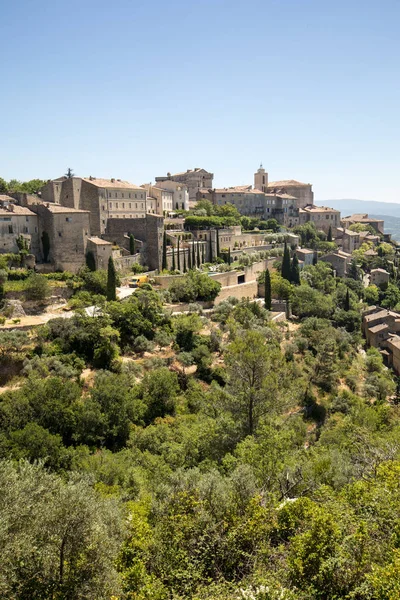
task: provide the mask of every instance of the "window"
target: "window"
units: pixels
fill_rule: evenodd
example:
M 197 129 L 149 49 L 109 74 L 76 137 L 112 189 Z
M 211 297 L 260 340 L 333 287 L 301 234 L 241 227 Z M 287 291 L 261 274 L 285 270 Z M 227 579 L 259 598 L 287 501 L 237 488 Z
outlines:
M 124 193 L 123 194 L 122 192 L 121 197 L 124 198 Z
M 135 204 L 135 208 L 137 209 L 138 208 L 138 204 L 136 202 Z
M 132 206 L 132 203 L 129 203 L 129 207 L 131 210 Z
M 137 194 L 135 193 L 134 197 L 137 198 Z
M 131 198 L 131 193 L 129 193 L 129 198 Z
M 125 206 L 125 203 L 122 203 L 122 207 L 124 210 Z
M 26 226 L 24 226 L 23 231 L 24 229 L 24 233 L 28 233 L 28 227 Z
M 62 232 L 58 232 L 58 236 L 61 237 L 62 237 Z
M 14 233 L 13 230 L 13 226 L 12 224 L 8 226 L 9 232 L 9 234 L 13 234 Z
M 110 201 L 109 206 L 110 211 L 112 208 L 112 204 Z
M 116 209 L 118 209 L 118 203 L 116 201 Z
M 72 218 L 70 217 L 66 217 L 66 222 L 72 222 Z
M 26 217 L 26 222 L 29 222 L 29 217 Z
M 144 205 L 142 202 L 141 207 L 142 211 L 144 209 Z

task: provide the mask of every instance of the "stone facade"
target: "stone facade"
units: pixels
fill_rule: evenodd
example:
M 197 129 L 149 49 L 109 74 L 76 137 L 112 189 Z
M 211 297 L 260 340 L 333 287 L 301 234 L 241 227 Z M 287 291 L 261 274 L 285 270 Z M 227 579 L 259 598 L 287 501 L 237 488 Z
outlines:
M 384 220 L 371 218 L 366 214 L 353 214 L 353 215 L 342 218 L 342 223 L 344 227 L 348 228 L 351 224 L 359 223 L 365 225 L 369 225 L 379 234 L 384 234 Z
M 54 270 L 65 270 L 76 272 L 81 266 L 85 264 L 85 259 L 87 242 L 90 232 L 89 212 L 72 208 L 64 207 L 56 204 L 46 203 L 32 204 L 30 208 L 38 216 L 39 230 L 39 239 L 42 239 L 42 235 L 44 231 L 49 235 L 50 247 L 50 251 L 48 260 L 53 266 Z M 39 260 L 43 260 L 42 247 L 40 250 Z
M 11 198 L 4 196 L 0 196 L 0 253 L 18 253 L 17 238 L 21 236 L 25 239 L 32 254 L 36 256 L 39 250 L 39 232 L 38 219 L 36 214 L 26 207 L 19 206 L 13 203 Z
M 328 262 L 336 272 L 338 277 L 345 277 L 347 273 L 348 267 L 351 261 L 351 255 L 341 251 L 328 254 L 324 256 L 319 259 L 323 262 Z
M 146 191 L 142 188 L 131 183 L 117 179 L 100 179 L 91 176 L 87 178 L 73 177 L 69 178 L 65 177 L 50 181 L 41 189 L 42 200 L 77 209 L 90 211 L 90 228 L 92 235 L 100 235 L 106 231 L 108 220 L 114 218 L 144 218 L 146 211 Z
M 351 254 L 353 251 L 359 249 L 360 245 L 360 234 L 356 232 L 347 229 L 343 227 L 338 227 L 336 234 L 336 243 L 343 251 Z
M 96 265 L 96 269 L 108 269 L 108 261 L 112 253 L 112 244 L 109 242 L 100 238 L 94 236 L 87 239 L 87 245 L 86 252 L 92 252 L 95 260 Z
M 177 173 L 173 175 L 169 173 L 165 176 L 160 176 L 155 178 L 156 183 L 159 184 L 169 181 L 173 181 L 184 184 L 187 188 L 190 202 L 195 202 L 197 192 L 202 188 L 212 188 L 212 184 L 214 175 L 201 168 L 196 168 L 194 169 L 189 169 L 185 172 Z
M 155 200 L 155 205 L 156 209 L 155 214 L 161 215 L 165 215 L 173 210 L 174 193 L 172 190 L 164 189 L 160 187 L 149 184 L 144 184 L 142 187 L 146 192 L 148 196 Z
M 161 188 L 170 192 L 172 192 L 173 196 L 172 201 L 172 210 L 189 210 L 189 194 L 187 186 L 181 183 L 175 181 L 169 180 L 165 180 L 167 181 L 159 182 L 157 187 Z
M 299 209 L 299 224 L 302 225 L 308 222 L 313 222 L 318 230 L 322 230 L 326 233 L 328 233 L 330 227 L 334 236 L 336 233 L 336 229 L 340 224 L 340 211 L 328 207 L 312 206 L 308 206 Z
M 388 283 L 390 278 L 390 276 L 389 272 L 385 270 L 380 268 L 375 268 L 377 269 L 372 269 L 370 275 L 370 284 L 378 286 L 383 285 Z
M 295 180 L 284 180 L 280 181 L 269 182 L 266 192 L 267 191 L 274 194 L 285 194 L 297 198 L 297 208 L 303 208 L 309 205 L 313 205 L 314 201 L 314 195 L 312 189 L 312 184 L 307 184 L 299 182 Z
M 143 259 L 146 265 L 152 270 L 161 270 L 162 266 L 162 251 L 163 243 L 164 221 L 163 217 L 159 215 L 146 214 L 143 218 L 122 219 L 118 218 L 108 220 L 106 233 L 104 236 L 108 241 L 115 242 L 122 246 L 129 244 L 129 235 L 133 234 L 135 238 L 143 243 L 142 249 Z

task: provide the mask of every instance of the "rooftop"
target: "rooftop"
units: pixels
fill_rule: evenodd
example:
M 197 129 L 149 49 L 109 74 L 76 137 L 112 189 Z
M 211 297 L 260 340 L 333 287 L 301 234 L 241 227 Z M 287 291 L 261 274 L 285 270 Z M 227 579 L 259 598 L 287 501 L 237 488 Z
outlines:
M 369 331 L 374 334 L 377 333 L 390 329 L 386 323 L 381 323 L 383 324 L 378 324 L 374 326 L 369 328 Z
M 88 238 L 91 242 L 97 245 L 112 245 L 112 243 L 102 239 L 96 236 L 93 236 Z
M 269 182 L 267 187 L 286 187 L 284 186 L 293 187 L 303 187 L 312 185 L 304 183 L 294 180 L 282 180 L 280 181 Z
M 0 201 L 3 202 L 14 202 L 14 199 L 11 197 L 7 195 L 0 195 Z
M 7 208 L 4 208 L 0 207 L 0 214 L 3 216 L 7 215 L 8 216 L 16 215 L 17 216 L 35 216 L 35 213 L 30 210 L 29 208 L 21 206 L 14 204 Z
M 335 209 L 323 206 L 308 205 L 303 208 L 304 209 L 299 209 L 300 211 L 317 213 L 322 212 L 332 212 L 340 214 L 340 211 Z
M 367 323 L 372 322 L 376 320 L 382 319 L 390 316 L 395 318 L 399 316 L 399 314 L 393 311 L 392 311 L 385 309 L 381 309 L 383 310 L 369 314 L 364 317 L 365 322 Z
M 82 180 L 97 187 L 103 188 L 118 189 L 141 189 L 140 187 L 127 181 L 116 179 L 101 179 L 93 177 L 87 178 L 82 178 Z
M 46 207 L 51 213 L 58 214 L 68 214 L 85 213 L 89 215 L 90 211 L 66 207 L 53 203 L 46 203 L 40 202 L 39 204 Z
M 383 273 L 387 275 L 390 275 L 389 272 L 384 269 L 381 268 L 371 269 L 371 274 L 374 273 Z
M 396 335 L 393 335 L 388 339 L 386 343 L 399 349 L 400 349 L 400 337 Z

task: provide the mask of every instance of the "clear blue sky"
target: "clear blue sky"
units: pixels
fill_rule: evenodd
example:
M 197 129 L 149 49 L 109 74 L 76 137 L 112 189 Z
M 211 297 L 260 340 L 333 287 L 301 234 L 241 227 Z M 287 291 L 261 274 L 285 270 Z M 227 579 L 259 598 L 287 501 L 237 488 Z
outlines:
M 162 174 L 200 166 L 214 172 L 216 186 L 252 183 L 253 173 L 262 160 L 271 180 L 290 178 L 313 183 L 316 199 L 355 198 L 400 202 L 399 164 L 400 158 L 400 75 L 399 0 L 173 0 L 169 1 L 105 0 L 16 0 L 9 2 L 0 2 L 0 84 L 0 176 L 9 179 L 53 178 L 61 175 L 70 166 L 77 175 L 121 178 L 140 184 Z

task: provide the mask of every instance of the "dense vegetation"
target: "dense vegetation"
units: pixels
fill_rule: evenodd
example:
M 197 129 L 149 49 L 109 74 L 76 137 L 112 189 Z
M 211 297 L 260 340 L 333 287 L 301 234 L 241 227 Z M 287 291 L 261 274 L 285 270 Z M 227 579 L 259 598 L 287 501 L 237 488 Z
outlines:
M 170 315 L 160 295 L 149 286 L 123 301 L 107 300 L 107 272 L 85 270 L 78 276 L 63 276 L 65 283 L 78 289 L 70 304 L 78 310 L 71 319 L 58 318 L 31 332 L 0 330 L 0 366 L 7 386 L 0 395 L 0 544 L 0 589 L 5 599 L 182 599 L 391 600 L 399 596 L 400 465 L 398 385 L 376 349 L 364 350 L 360 328 L 362 307 L 378 300 L 395 307 L 400 300 L 396 278 L 385 290 L 364 288 L 356 268 L 355 278 L 335 279 L 329 265 L 320 262 L 301 271 L 286 247 L 281 272 L 262 273 L 267 304 L 274 298 L 287 298 L 295 318 L 290 322 L 273 323 L 262 303 L 227 299 L 206 316 L 193 304 L 187 314 Z M 191 273 L 170 291 L 189 302 L 214 297 L 217 290 L 208 276 Z M 95 317 L 78 307 L 96 305 Z

